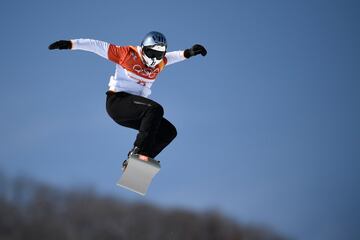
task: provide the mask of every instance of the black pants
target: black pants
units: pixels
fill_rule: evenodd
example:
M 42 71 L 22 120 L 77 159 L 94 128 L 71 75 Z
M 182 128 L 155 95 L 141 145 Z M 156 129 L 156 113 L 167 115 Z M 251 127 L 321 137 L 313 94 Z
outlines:
M 141 149 L 141 153 L 150 157 L 154 158 L 176 137 L 177 133 L 176 129 L 168 120 L 163 117 L 164 111 L 161 105 L 149 99 L 140 96 L 134 95 L 124 92 L 107 92 L 106 109 L 111 118 L 117 123 L 123 126 L 134 129 L 139 130 L 134 145 Z

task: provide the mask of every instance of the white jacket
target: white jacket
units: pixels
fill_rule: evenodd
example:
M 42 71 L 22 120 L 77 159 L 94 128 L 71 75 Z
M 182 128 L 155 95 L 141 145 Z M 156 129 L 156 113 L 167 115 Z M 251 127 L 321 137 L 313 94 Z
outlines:
M 88 39 L 72 39 L 72 50 L 83 50 L 92 52 L 97 54 L 100 56 L 112 61 L 116 64 L 115 74 L 110 77 L 109 85 L 109 90 L 116 92 L 122 91 L 141 96 L 148 97 L 151 93 L 151 87 L 156 79 L 158 74 L 163 70 L 165 66 L 187 59 L 183 56 L 184 51 L 179 51 L 167 52 L 165 56 L 161 62 L 153 68 L 149 68 L 142 62 L 141 47 L 137 46 L 119 46 L 98 40 Z

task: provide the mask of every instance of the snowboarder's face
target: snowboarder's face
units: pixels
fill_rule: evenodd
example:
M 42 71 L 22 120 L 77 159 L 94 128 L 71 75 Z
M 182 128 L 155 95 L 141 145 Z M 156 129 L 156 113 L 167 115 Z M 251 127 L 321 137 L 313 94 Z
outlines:
M 161 45 L 156 45 L 154 46 L 144 46 L 142 49 L 142 54 L 145 65 L 146 65 L 153 68 L 154 67 L 160 63 L 165 55 L 166 51 L 166 47 Z
M 165 51 L 159 51 L 154 49 L 150 47 L 144 47 L 143 50 L 144 53 L 147 57 L 152 58 L 156 58 L 157 60 L 161 60 L 164 56 L 165 55 Z

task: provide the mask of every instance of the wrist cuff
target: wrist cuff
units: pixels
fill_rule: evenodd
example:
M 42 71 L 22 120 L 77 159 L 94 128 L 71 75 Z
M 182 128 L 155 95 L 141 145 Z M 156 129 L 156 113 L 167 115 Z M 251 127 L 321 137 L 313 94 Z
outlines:
M 191 55 L 191 50 L 190 49 L 186 49 L 185 51 L 184 49 L 184 56 L 185 58 L 189 58 L 193 55 Z

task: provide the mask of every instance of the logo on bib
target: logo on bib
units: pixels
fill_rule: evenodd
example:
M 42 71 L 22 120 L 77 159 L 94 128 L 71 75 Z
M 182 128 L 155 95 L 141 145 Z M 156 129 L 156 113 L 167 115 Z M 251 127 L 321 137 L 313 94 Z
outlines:
M 153 69 L 149 68 L 144 68 L 137 64 L 133 66 L 133 70 L 140 76 L 147 78 L 151 78 L 149 79 L 155 78 L 160 71 L 160 69 L 158 68 Z

